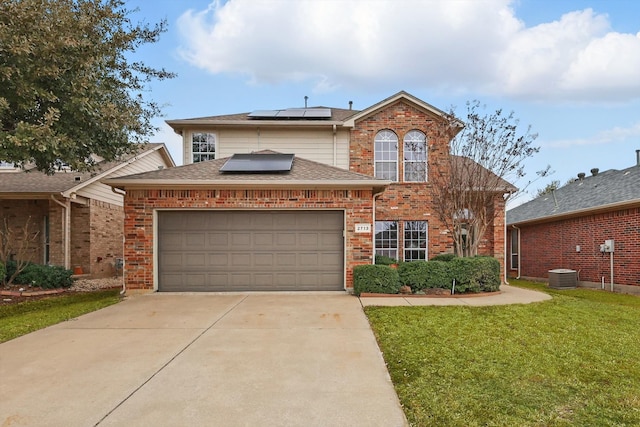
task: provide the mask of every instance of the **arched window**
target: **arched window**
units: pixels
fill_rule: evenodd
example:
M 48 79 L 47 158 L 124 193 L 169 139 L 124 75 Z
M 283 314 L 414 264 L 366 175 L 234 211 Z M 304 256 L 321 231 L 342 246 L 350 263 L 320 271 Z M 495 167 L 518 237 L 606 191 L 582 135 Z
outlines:
M 404 182 L 425 182 L 427 179 L 427 157 L 426 136 L 424 133 L 417 130 L 411 130 L 404 136 Z
M 397 166 L 398 160 L 398 138 L 396 134 L 389 130 L 382 130 L 376 134 L 374 141 L 375 148 L 374 157 L 374 162 L 375 176 L 378 178 L 394 181 L 398 180 Z

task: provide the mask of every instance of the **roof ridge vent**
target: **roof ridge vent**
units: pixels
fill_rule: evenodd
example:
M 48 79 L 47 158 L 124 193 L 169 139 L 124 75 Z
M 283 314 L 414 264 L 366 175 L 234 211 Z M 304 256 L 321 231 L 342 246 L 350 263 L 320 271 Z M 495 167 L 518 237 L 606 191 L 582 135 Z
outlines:
M 577 174 L 579 180 L 583 180 L 585 178 L 586 174 L 583 172 L 581 172 Z
M 599 168 L 592 168 L 590 171 L 592 175 L 593 176 L 597 176 L 599 172 Z

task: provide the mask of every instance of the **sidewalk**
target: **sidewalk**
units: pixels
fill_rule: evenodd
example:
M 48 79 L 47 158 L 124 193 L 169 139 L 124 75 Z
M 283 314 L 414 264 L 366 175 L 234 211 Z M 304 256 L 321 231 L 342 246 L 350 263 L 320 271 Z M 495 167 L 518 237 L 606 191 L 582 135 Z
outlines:
M 430 305 L 447 306 L 456 305 L 481 306 L 515 304 L 525 304 L 547 300 L 553 298 L 545 293 L 520 288 L 507 285 L 500 285 L 500 293 L 483 296 L 477 294 L 473 296 L 397 296 L 382 297 L 372 296 L 360 297 L 361 304 L 364 306 L 423 306 Z

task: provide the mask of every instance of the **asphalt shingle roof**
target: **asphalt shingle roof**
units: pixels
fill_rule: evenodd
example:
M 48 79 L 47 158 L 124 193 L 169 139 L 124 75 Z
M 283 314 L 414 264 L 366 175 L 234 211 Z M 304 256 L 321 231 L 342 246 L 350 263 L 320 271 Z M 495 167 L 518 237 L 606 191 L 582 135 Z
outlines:
M 131 154 L 119 161 L 97 163 L 95 170 L 88 172 L 66 171 L 59 171 L 52 175 L 48 175 L 35 169 L 17 172 L 13 171 L 0 172 L 0 193 L 14 194 L 27 193 L 41 194 L 50 193 L 61 193 L 69 190 L 96 176 L 104 173 L 128 160 L 136 155 L 163 144 L 149 144 L 142 146 L 140 152 Z
M 320 183 L 324 181 L 333 182 L 346 181 L 350 182 L 359 181 L 365 182 L 379 181 L 382 186 L 387 181 L 379 180 L 371 176 L 350 171 L 295 156 L 289 173 L 228 173 L 220 172 L 220 169 L 230 157 L 223 158 L 164 169 L 120 177 L 103 181 L 109 185 L 126 181 L 133 183 L 137 181 L 179 181 L 184 184 L 201 182 L 240 183 L 244 181 L 268 181 L 281 183 L 285 182 L 314 181 Z M 267 154 L 275 152 L 268 150 L 263 150 L 255 154 Z
M 538 220 L 588 210 L 601 208 L 611 205 L 626 203 L 640 202 L 640 166 L 635 166 L 622 170 L 610 170 L 600 173 L 595 176 L 588 176 L 581 180 L 577 180 L 556 190 L 552 193 L 546 194 L 507 211 L 506 216 L 508 225 Z

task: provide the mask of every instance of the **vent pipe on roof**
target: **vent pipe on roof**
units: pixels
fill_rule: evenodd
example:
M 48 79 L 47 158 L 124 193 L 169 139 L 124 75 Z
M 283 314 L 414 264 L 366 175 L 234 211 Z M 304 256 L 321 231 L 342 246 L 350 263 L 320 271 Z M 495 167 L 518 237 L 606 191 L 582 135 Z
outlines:
M 352 110 L 353 102 L 354 101 L 350 101 L 348 102 L 349 106 L 349 110 Z M 637 150 L 637 152 L 640 152 L 640 150 Z M 640 161 L 639 159 L 639 163 L 640 165 Z M 640 157 L 639 158 L 640 160 Z
M 592 168 L 590 171 L 592 175 L 593 176 L 597 176 L 599 171 L 599 169 L 597 168 Z
M 305 103 L 305 108 L 307 108 L 307 102 L 309 97 L 305 95 L 304 97 Z
M 579 180 L 583 180 L 585 178 L 586 174 L 582 172 L 577 174 Z
M 637 165 L 638 166 L 640 166 L 640 149 L 636 149 Z

